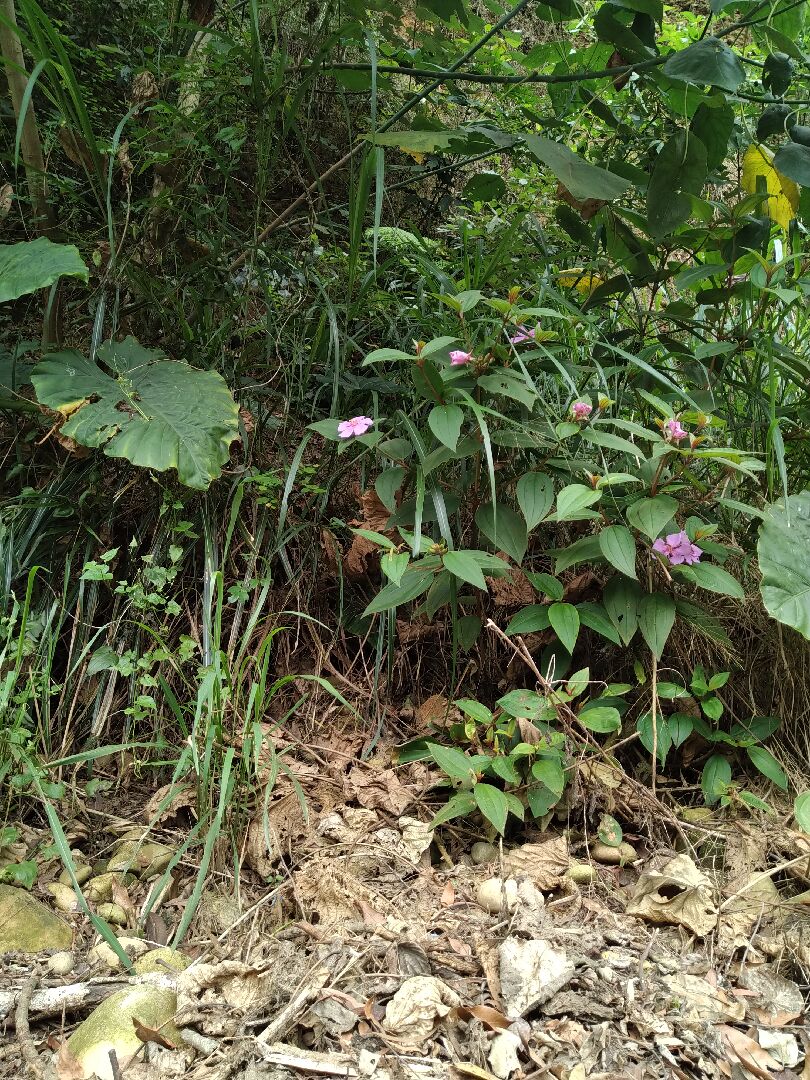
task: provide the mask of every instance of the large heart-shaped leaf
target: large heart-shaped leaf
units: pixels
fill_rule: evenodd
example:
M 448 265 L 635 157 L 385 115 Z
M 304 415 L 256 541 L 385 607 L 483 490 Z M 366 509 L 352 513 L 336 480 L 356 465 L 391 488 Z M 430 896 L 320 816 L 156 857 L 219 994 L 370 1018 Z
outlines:
M 53 243 L 45 237 L 40 237 L 35 240 L 0 246 L 0 302 L 10 301 L 50 286 L 63 276 L 79 277 L 87 283 L 89 270 L 80 256 L 77 248 L 71 245 Z
M 590 164 L 561 143 L 533 134 L 525 134 L 523 138 L 529 150 L 538 160 L 549 168 L 575 199 L 584 200 L 593 198 L 608 201 L 616 199 L 623 194 L 632 186 L 630 181 L 599 167 Z
M 771 616 L 801 633 L 805 638 L 810 639 L 810 490 L 789 497 L 787 505 L 781 502 L 769 508 L 761 525 L 757 549 L 762 580 L 760 589 L 765 606 Z
M 180 482 L 192 488 L 205 489 L 228 460 L 230 445 L 238 435 L 238 408 L 223 378 L 215 372 L 197 370 L 186 364 L 168 360 L 161 351 L 146 350 L 130 337 L 121 342 L 105 344 L 98 354 L 114 374 L 109 374 L 76 351 L 49 353 L 30 375 L 39 403 L 68 416 L 60 432 L 83 446 L 102 449 L 109 457 L 124 458 L 139 466 L 160 471 L 176 468 Z
M 718 38 L 707 36 L 685 49 L 675 53 L 668 58 L 663 68 L 663 73 L 671 78 L 703 85 L 708 84 L 734 92 L 745 79 L 745 72 L 737 55 Z

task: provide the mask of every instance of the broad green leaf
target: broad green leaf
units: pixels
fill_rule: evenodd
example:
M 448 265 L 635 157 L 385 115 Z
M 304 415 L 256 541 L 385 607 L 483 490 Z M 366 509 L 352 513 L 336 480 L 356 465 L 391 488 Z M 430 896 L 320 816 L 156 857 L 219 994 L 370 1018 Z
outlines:
M 525 575 L 531 584 L 537 591 L 542 593 L 553 600 L 560 600 L 564 597 L 565 585 L 552 575 L 542 572 L 537 572 L 525 571 Z
M 577 605 L 581 624 L 599 634 L 617 645 L 622 643 L 618 632 L 608 617 L 605 609 L 601 604 L 586 602 Z
M 707 154 L 705 146 L 697 136 L 684 130 L 678 130 L 667 142 L 656 159 L 647 192 L 647 218 L 652 236 L 658 238 L 666 236 L 689 219 L 692 214 L 692 195 L 699 195 L 707 174 Z
M 483 626 L 482 620 L 477 616 L 463 616 L 456 620 L 453 627 L 459 645 L 464 652 L 469 651 L 475 643 L 482 630 Z
M 805 791 L 797 796 L 794 803 L 794 815 L 798 826 L 805 832 L 810 834 L 810 791 Z
M 522 779 L 515 765 L 509 757 L 499 756 L 493 759 L 491 766 L 491 772 L 498 777 L 508 783 L 519 784 Z
M 516 487 L 516 495 L 519 507 L 526 521 L 527 530 L 531 531 L 536 525 L 546 517 L 553 503 L 553 487 L 550 477 L 545 474 L 537 472 L 531 472 L 523 475 L 518 481 Z
M 581 562 L 590 562 L 603 559 L 597 535 L 583 537 L 564 549 L 553 549 L 550 553 L 555 556 L 554 572 L 557 576 L 573 566 Z
M 773 166 L 777 173 L 804 187 L 810 186 L 810 147 L 803 145 L 796 141 L 788 140 L 777 150 L 773 159 Z
M 734 129 L 734 111 L 723 95 L 716 95 L 700 105 L 691 120 L 690 129 L 701 141 L 706 149 L 708 170 L 714 170 L 720 167 L 725 160 L 728 150 L 728 145 Z
M 732 777 L 731 763 L 724 757 L 720 755 L 712 755 L 707 761 L 704 767 L 701 778 L 701 786 L 707 805 L 714 805 L 722 795 L 726 793 Z
M 673 568 L 677 571 L 678 575 L 708 591 L 744 600 L 745 594 L 741 585 L 729 572 L 714 564 L 701 562 L 688 566 L 680 566 Z
M 638 719 L 636 727 L 641 743 L 650 754 L 655 752 L 657 759 L 662 766 L 665 764 L 667 756 L 672 744 L 672 740 L 667 720 L 664 716 L 659 713 L 656 718 L 656 722 L 654 726 L 652 712 L 647 712 Z
M 537 819 L 545 817 L 554 806 L 560 801 L 560 797 L 542 783 L 533 783 L 526 786 L 526 796 L 531 814 Z
M 388 512 L 394 513 L 397 507 L 397 495 L 407 474 L 405 469 L 399 466 L 395 466 L 382 471 L 374 482 L 375 491 Z
M 364 610 L 363 617 L 382 612 L 394 608 L 417 598 L 429 589 L 433 582 L 437 561 L 427 567 L 421 562 L 413 565 L 404 572 L 399 584 L 390 583 L 384 587 Z
M 559 759 L 548 757 L 537 760 L 532 766 L 531 774 L 534 779 L 543 784 L 556 795 L 561 795 L 564 791 L 566 779 L 565 772 Z
M 589 163 L 562 144 L 534 134 L 525 134 L 523 138 L 529 150 L 539 161 L 547 166 L 577 200 L 596 199 L 611 201 L 626 193 L 631 186 L 631 182 L 615 174 Z
M 129 336 L 124 341 L 106 344 L 99 349 L 100 359 L 115 373 L 111 375 L 77 352 L 49 352 L 32 372 L 31 379 L 40 403 L 69 417 L 61 427 L 61 434 L 86 447 L 101 448 L 107 456 L 125 459 L 141 467 L 161 471 L 176 469 L 180 482 L 189 487 L 204 489 L 217 477 L 229 458 L 231 444 L 238 436 L 238 408 L 224 379 L 214 371 L 203 371 L 165 358 L 163 352 L 145 349 Z
M 479 377 L 478 385 L 489 393 L 504 396 L 516 401 L 528 408 L 532 407 L 536 400 L 536 394 L 526 383 L 523 379 L 505 371 L 488 373 Z
M 449 551 L 443 557 L 443 562 L 446 569 L 456 577 L 482 590 L 487 591 L 486 581 L 480 566 L 470 553 L 463 551 Z
M 619 822 L 611 815 L 607 813 L 603 813 L 597 830 L 597 835 L 600 841 L 610 847 L 619 847 L 623 839 L 623 831 Z
M 631 578 L 637 578 L 635 566 L 636 547 L 634 537 L 628 529 L 620 525 L 612 525 L 602 530 L 599 534 L 600 549 L 606 560 L 624 575 Z
M 445 746 L 434 743 L 428 743 L 427 747 L 432 758 L 443 772 L 452 779 L 466 783 L 472 783 L 475 777 L 475 772 L 472 761 L 458 748 Z
M 514 717 L 525 717 L 529 719 L 537 719 L 544 713 L 548 706 L 545 698 L 533 691 L 527 690 L 513 690 L 498 700 L 497 705 L 505 712 Z
M 677 501 L 669 496 L 665 495 L 658 495 L 651 498 L 643 498 L 629 506 L 626 512 L 626 517 L 629 523 L 652 540 L 656 539 L 672 518 L 678 507 Z
M 397 585 L 401 584 L 402 577 L 409 565 L 410 561 L 410 552 L 404 552 L 397 553 L 394 549 L 381 556 L 381 568 L 386 577 L 394 584 Z
M 674 600 L 671 596 L 658 592 L 642 596 L 638 611 L 638 624 L 642 635 L 656 658 L 660 660 L 667 640 L 674 623 L 676 611 Z
M 615 707 L 605 706 L 595 706 L 582 710 L 579 714 L 579 719 L 584 726 L 593 731 L 600 733 L 607 733 L 617 731 L 621 728 L 621 715 Z
M 692 733 L 694 725 L 693 719 L 690 715 L 683 713 L 674 713 L 668 719 L 668 726 L 673 746 L 677 748 L 681 746 Z
M 499 198 L 506 192 L 506 182 L 497 172 L 483 171 L 472 176 L 466 183 L 462 193 L 462 197 L 469 200 L 488 202 Z
M 478 808 L 482 814 L 495 828 L 502 836 L 505 831 L 505 827 L 508 814 L 508 802 L 503 791 L 491 785 L 484 783 L 477 783 L 473 789 L 473 795 Z
M 491 502 L 479 508 L 475 518 L 478 528 L 495 546 L 505 552 L 517 563 L 521 563 L 527 547 L 527 531 L 524 519 L 503 503 L 497 503 L 497 515 Z
M 358 535 L 382 547 L 387 551 L 395 550 L 395 546 L 388 536 L 373 530 L 359 528 L 355 528 L 351 530 L 353 534 Z
M 771 752 L 764 747 L 754 745 L 746 748 L 746 753 L 757 770 L 784 792 L 788 790 L 788 781 L 783 769 Z
M 493 719 L 493 714 L 489 708 L 476 700 L 472 699 L 458 699 L 454 701 L 454 705 L 461 710 L 464 714 L 469 716 L 478 723 L 485 724 L 491 723 Z
M 641 599 L 643 594 L 637 582 L 622 576 L 615 576 L 609 580 L 603 591 L 603 603 L 608 616 L 619 635 L 623 644 L 628 645 L 634 636 L 638 627 L 638 616 Z
M 563 645 L 569 653 L 573 653 L 580 627 L 580 619 L 576 607 L 567 603 L 556 602 L 550 605 L 548 613 L 550 625 Z
M 560 522 L 575 519 L 578 513 L 601 499 L 602 492 L 581 484 L 573 484 L 565 487 L 558 493 L 555 519 Z
M 428 827 L 432 829 L 449 820 L 471 814 L 476 808 L 476 802 L 471 792 L 463 791 L 455 794 L 448 801 L 437 813 L 430 822 Z
M 455 405 L 446 405 L 444 406 L 435 406 L 431 411 L 428 417 L 428 423 L 431 430 L 438 440 L 451 450 L 455 451 L 457 446 L 464 417 L 463 409 Z
M 586 427 L 581 432 L 583 441 L 589 444 L 627 454 L 632 457 L 644 459 L 647 455 L 644 451 L 629 440 L 611 433 L 602 430 L 596 427 Z
M 415 358 L 414 354 L 407 353 L 401 350 L 389 348 L 382 348 L 371 352 L 365 358 L 361 366 L 394 360 L 409 360 L 413 361 Z
M 771 616 L 778 621 L 795 629 L 806 638 L 810 640 L 810 491 L 804 491 L 768 508 L 760 528 L 757 550 L 759 566 L 762 576 L 760 589 L 765 606 Z
M 33 240 L 0 246 L 0 303 L 13 300 L 52 285 L 63 276 L 78 277 L 87 283 L 89 271 L 75 246 L 54 243 L 43 236 Z
M 712 36 L 707 36 L 688 47 L 671 55 L 664 64 L 663 74 L 670 78 L 691 82 L 701 85 L 717 86 L 729 91 L 735 91 L 745 79 L 745 72 L 737 55 L 719 39 Z
M 507 635 L 532 633 L 544 630 L 550 626 L 549 605 L 539 604 L 526 606 L 514 616 L 507 625 L 505 632 Z
M 752 743 L 756 741 L 763 741 L 767 739 L 777 731 L 781 722 L 778 717 L 753 717 L 747 721 L 735 722 L 730 729 L 730 733 L 733 739 L 741 745 L 744 745 L 746 741 Z

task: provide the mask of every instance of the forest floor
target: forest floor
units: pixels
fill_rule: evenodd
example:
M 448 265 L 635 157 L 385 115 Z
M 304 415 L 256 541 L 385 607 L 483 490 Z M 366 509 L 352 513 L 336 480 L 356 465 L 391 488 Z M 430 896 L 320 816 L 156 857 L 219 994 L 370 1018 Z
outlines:
M 277 784 L 265 814 L 260 809 L 243 833 L 238 887 L 224 862 L 213 864 L 193 919 L 177 951 L 169 948 L 202 880 L 190 852 L 168 866 L 189 834 L 189 804 L 177 798 L 149 831 L 161 792 L 145 807 L 132 790 L 114 806 L 81 807 L 66 832 L 90 907 L 115 928 L 137 971 L 129 974 L 58 879 L 60 861 L 45 862 L 32 892 L 0 885 L 0 954 L 7 946 L 17 900 L 52 918 L 55 904 L 66 936 L 46 949 L 43 935 L 25 952 L 5 951 L 0 968 L 0 1076 L 75 1080 L 91 1075 L 138 1080 L 183 1076 L 198 1080 L 291 1080 L 304 1077 L 453 1078 L 536 1080 L 640 1080 L 647 1077 L 810 1078 L 810 1036 L 804 1019 L 810 997 L 810 892 L 810 843 L 799 834 L 773 833 L 705 810 L 676 825 L 666 809 L 656 822 L 634 787 L 589 775 L 588 806 L 508 842 L 490 842 L 463 823 L 431 832 L 425 798 L 437 778 L 420 762 L 396 770 L 342 755 L 336 746 L 323 768 L 299 763 L 293 770 L 306 796 L 306 814 L 292 782 Z M 626 822 L 622 847 L 606 845 L 582 823 L 592 819 L 597 797 Z M 49 832 L 20 826 L 16 858 L 50 840 Z

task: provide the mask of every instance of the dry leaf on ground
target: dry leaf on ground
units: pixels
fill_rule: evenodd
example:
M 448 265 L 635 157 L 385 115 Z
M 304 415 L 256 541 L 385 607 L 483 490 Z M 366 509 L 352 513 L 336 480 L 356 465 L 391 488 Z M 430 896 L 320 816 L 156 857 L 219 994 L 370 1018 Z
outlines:
M 383 1024 L 384 1031 L 396 1038 L 399 1045 L 404 1049 L 418 1050 L 423 1047 L 438 1022 L 461 1004 L 460 998 L 447 984 L 432 976 L 415 976 L 406 980 L 388 1004 Z
M 511 875 L 529 877 L 539 890 L 549 891 L 558 888 L 569 866 L 569 854 L 566 836 L 560 836 L 538 844 L 526 844 L 505 854 L 503 858 L 504 869 Z
M 667 861 L 658 869 L 650 868 L 642 871 L 627 909 L 627 913 L 655 924 L 682 925 L 699 937 L 705 937 L 717 924 L 717 911 L 714 903 L 711 883 L 687 855 L 679 855 Z

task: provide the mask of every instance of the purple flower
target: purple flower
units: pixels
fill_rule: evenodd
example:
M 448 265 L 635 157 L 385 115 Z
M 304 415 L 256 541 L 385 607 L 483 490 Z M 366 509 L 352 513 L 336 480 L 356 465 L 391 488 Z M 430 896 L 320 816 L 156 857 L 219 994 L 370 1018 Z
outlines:
M 684 564 L 691 565 L 699 562 L 703 551 L 691 541 L 686 531 L 681 531 L 656 540 L 653 545 L 653 550 L 662 555 L 673 565 L 679 565 Z
M 338 434 L 340 438 L 345 439 L 365 434 L 373 425 L 374 422 L 372 418 L 365 416 L 357 416 L 350 419 L 342 421 L 338 424 Z
M 537 328 L 534 330 L 529 330 L 524 326 L 518 326 L 518 332 L 509 338 L 509 344 L 516 345 L 534 340 Z
M 587 420 L 591 413 L 593 408 L 590 403 L 583 401 L 575 401 L 571 408 L 571 412 L 574 419 L 578 421 L 583 420 Z
M 472 353 L 464 351 L 460 349 L 456 349 L 449 352 L 451 366 L 462 366 L 467 364 L 472 358 Z
M 681 424 L 679 419 L 671 418 L 664 422 L 663 427 L 665 438 L 673 442 L 677 442 L 687 437 L 688 433 L 686 429 Z

